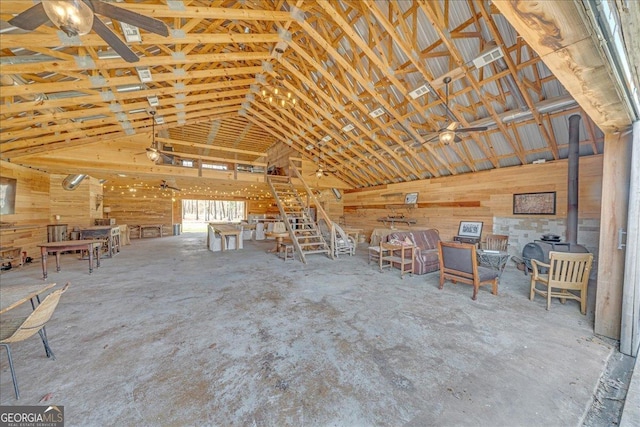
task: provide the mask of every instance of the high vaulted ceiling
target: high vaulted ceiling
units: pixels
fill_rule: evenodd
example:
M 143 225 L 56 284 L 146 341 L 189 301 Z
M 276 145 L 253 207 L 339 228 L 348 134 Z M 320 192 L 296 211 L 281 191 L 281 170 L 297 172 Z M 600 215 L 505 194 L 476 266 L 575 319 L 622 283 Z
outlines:
M 568 115 L 581 113 L 581 154 L 601 154 L 603 134 L 529 45 L 492 3 L 479 0 L 437 1 L 280 1 L 236 0 L 204 1 L 126 0 L 113 5 L 162 20 L 170 30 L 168 38 L 141 30 L 141 41 L 128 44 L 140 59 L 133 64 L 113 55 L 108 45 L 96 33 L 70 38 L 49 23 L 27 33 L 5 22 L 33 5 L 32 1 L 4 1 L 0 4 L 1 92 L 1 121 L 0 154 L 4 160 L 36 166 L 52 172 L 107 174 L 134 172 L 143 175 L 181 175 L 180 168 L 199 162 L 262 171 L 268 163 L 267 151 L 285 143 L 301 157 L 335 170 L 338 178 L 355 188 L 532 163 L 538 159 L 553 160 L 567 157 Z M 160 170 L 142 155 L 152 140 L 151 129 L 172 166 Z M 454 120 L 462 127 L 487 127 L 487 131 L 457 132 L 460 141 L 445 145 L 437 139 L 438 132 Z M 275 107 L 260 95 L 264 87 L 291 93 L 297 104 L 291 108 Z M 99 18 L 123 39 L 122 28 L 115 20 Z M 484 65 L 476 59 L 489 52 L 501 57 Z M 605 123 L 612 132 L 626 124 L 624 120 Z M 450 77 L 448 107 L 444 77 Z M 149 97 L 157 97 L 158 103 L 150 106 Z

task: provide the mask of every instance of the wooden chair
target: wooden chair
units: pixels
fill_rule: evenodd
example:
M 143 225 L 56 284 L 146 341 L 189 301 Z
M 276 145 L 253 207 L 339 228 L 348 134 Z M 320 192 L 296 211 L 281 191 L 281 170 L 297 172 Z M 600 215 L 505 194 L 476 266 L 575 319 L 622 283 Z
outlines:
M 347 235 L 344 231 L 338 224 L 334 222 L 333 225 L 334 232 L 331 237 L 331 247 L 334 252 L 334 256 L 337 257 L 342 254 L 347 254 L 351 256 L 355 255 L 356 246 L 356 242 L 352 237 Z
M 451 280 L 453 283 L 460 282 L 472 285 L 474 289 L 472 299 L 476 300 L 479 287 L 483 285 L 492 285 L 492 294 L 497 295 L 498 291 L 498 283 L 499 271 L 485 267 L 478 266 L 476 252 L 476 245 L 467 243 L 449 242 L 444 242 L 440 241 L 438 244 L 440 268 L 440 284 L 439 288 L 443 290 L 444 280 Z
M 53 314 L 62 294 L 68 289 L 69 282 L 63 288 L 56 290 L 51 293 L 38 305 L 34 309 L 30 315 L 26 317 L 13 318 L 2 321 L 2 326 L 0 334 L 0 345 L 6 348 L 16 399 L 20 398 L 18 386 L 11 353 L 10 344 L 24 340 L 38 333 L 43 341 L 47 355 L 55 360 L 55 356 L 49 347 L 47 336 L 43 329 Z
M 508 243 L 509 235 L 504 235 L 490 234 L 485 237 L 485 241 L 482 245 L 482 249 L 487 250 L 495 250 L 503 252 L 507 252 L 508 247 Z
M 587 288 L 593 259 L 593 255 L 589 253 L 573 253 L 550 251 L 549 256 L 550 260 L 548 264 L 542 262 L 535 259 L 531 259 L 532 271 L 530 290 L 530 300 L 533 301 L 536 293 L 547 298 L 547 310 L 550 310 L 551 298 L 560 298 L 562 304 L 568 299 L 579 300 L 582 314 L 586 316 L 587 294 Z M 538 289 L 535 285 L 539 282 L 546 289 Z M 548 269 L 548 273 L 543 274 L 540 269 Z

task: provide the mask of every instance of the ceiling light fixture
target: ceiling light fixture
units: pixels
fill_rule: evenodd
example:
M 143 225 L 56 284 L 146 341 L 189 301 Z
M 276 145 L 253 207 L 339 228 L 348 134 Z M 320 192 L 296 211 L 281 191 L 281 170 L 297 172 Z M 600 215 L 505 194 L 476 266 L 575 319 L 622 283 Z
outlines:
M 456 134 L 454 131 L 450 130 L 447 129 L 447 130 L 440 132 L 439 137 L 440 142 L 444 145 L 448 145 L 452 143 L 454 141 Z
M 152 142 L 151 147 L 146 149 L 146 154 L 149 160 L 155 163 L 155 162 L 159 160 L 160 156 L 159 150 L 157 148 L 155 140 L 155 122 L 154 117 L 156 113 L 155 111 L 149 111 L 152 119 Z
M 282 108 L 292 109 L 296 106 L 297 100 L 290 91 L 285 90 L 285 88 L 278 84 L 274 86 L 268 85 L 264 85 L 260 93 L 263 100 L 267 102 L 271 105 L 275 105 Z
M 89 34 L 93 25 L 94 14 L 90 7 L 82 0 L 50 0 L 42 2 L 45 12 L 48 18 L 69 37 Z

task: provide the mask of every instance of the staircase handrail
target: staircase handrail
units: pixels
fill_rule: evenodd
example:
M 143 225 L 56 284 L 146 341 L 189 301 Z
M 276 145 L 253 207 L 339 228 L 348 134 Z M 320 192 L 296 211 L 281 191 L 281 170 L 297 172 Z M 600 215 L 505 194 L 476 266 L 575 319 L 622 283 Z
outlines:
M 333 228 L 333 222 L 328 215 L 321 205 L 313 192 L 299 172 L 297 167 L 290 158 L 290 170 L 293 170 L 295 177 L 299 179 L 302 183 L 304 187 L 308 197 L 313 201 L 316 207 L 317 213 L 329 226 Z M 291 176 L 291 172 L 289 175 Z

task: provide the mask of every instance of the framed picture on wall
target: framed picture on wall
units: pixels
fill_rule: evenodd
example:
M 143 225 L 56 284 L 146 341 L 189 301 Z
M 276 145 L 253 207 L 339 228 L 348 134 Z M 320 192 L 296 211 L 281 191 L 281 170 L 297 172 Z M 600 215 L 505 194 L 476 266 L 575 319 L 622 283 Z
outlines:
M 463 237 L 480 238 L 482 232 L 483 222 L 467 221 L 460 221 L 458 235 L 459 236 Z
M 513 215 L 555 215 L 556 211 L 556 192 L 542 192 L 538 193 L 529 193 L 513 194 Z
M 0 214 L 4 215 L 9 214 L 15 214 L 15 204 L 16 192 L 17 180 L 12 178 L 0 177 Z

